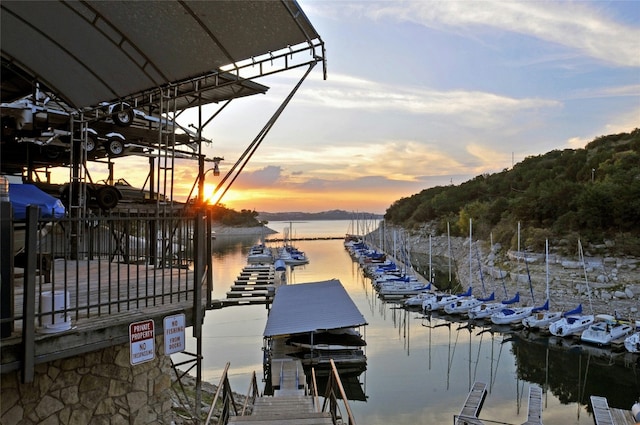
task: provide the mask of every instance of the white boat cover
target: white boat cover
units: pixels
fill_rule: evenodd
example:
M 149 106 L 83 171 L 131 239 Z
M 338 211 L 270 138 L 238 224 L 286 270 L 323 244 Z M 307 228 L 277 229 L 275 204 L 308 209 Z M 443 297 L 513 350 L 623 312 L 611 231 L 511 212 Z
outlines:
M 326 281 L 282 286 L 277 290 L 270 313 L 268 317 L 263 336 L 268 337 L 279 335 L 287 335 L 366 325 L 367 323 L 339 280 L 334 279 Z

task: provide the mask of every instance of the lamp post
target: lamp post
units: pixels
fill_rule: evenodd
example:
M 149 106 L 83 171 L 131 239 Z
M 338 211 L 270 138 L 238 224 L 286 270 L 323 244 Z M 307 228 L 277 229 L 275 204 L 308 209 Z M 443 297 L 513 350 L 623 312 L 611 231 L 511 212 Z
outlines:
M 191 199 L 191 196 L 195 187 L 197 183 L 198 187 L 198 202 L 203 203 L 204 201 L 204 186 L 206 174 L 213 170 L 213 176 L 219 176 L 220 174 L 219 164 L 225 158 L 219 157 L 215 157 L 212 159 L 214 166 L 204 171 L 204 156 L 199 157 L 199 172 L 198 177 L 194 183 L 188 196 L 187 200 Z

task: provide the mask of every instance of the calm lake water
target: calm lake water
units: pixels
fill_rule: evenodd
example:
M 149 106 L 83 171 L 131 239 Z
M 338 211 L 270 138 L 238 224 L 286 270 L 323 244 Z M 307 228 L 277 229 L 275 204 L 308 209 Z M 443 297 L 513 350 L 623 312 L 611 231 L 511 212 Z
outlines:
M 408 311 L 393 303 L 386 303 L 379 299 L 357 264 L 352 261 L 340 240 L 295 241 L 296 246 L 307 253 L 311 263 L 288 272 L 289 284 L 339 279 L 369 324 L 364 331 L 366 338 L 367 369 L 359 378 L 368 401 L 350 401 L 358 424 L 379 425 L 452 424 L 475 380 L 487 383 L 489 391 L 480 418 L 510 424 L 520 424 L 526 421 L 529 385 L 535 384 L 543 388 L 543 421 L 546 425 L 593 424 L 589 400 L 590 394 L 608 397 L 610 406 L 627 409 L 640 397 L 640 357 L 577 345 L 567 347 L 539 335 L 489 327 L 469 326 L 463 321 L 455 322 L 446 316 L 424 317 L 419 311 Z M 259 382 L 263 377 L 262 335 L 267 317 L 265 305 L 230 307 L 206 312 L 203 334 L 203 378 L 217 385 L 226 363 L 230 362 L 230 381 L 233 391 L 243 394 L 247 392 L 252 372 L 256 372 Z M 223 298 L 246 262 L 247 249 L 259 239 L 251 237 L 219 238 L 214 243 L 214 299 Z M 351 229 L 350 221 L 310 221 L 293 224 L 293 235 L 299 237 L 342 236 Z M 280 232 L 289 227 L 289 222 L 269 222 L 269 227 Z M 189 341 L 188 351 L 195 352 L 195 342 Z M 176 355 L 175 361 L 183 360 L 184 355 Z

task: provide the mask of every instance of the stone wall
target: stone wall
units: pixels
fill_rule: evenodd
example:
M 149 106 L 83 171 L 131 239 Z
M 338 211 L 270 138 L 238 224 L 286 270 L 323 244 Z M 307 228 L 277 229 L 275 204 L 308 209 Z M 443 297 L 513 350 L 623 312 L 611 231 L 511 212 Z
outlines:
M 19 371 L 0 375 L 1 401 L 0 421 L 1 425 L 62 424 L 96 424 L 115 425 L 170 424 L 172 415 L 170 394 L 171 378 L 171 358 L 164 355 L 163 337 L 158 335 L 155 339 L 156 358 L 148 362 L 131 366 L 129 344 L 115 346 L 87 354 L 36 365 L 34 381 L 28 384 L 21 383 Z

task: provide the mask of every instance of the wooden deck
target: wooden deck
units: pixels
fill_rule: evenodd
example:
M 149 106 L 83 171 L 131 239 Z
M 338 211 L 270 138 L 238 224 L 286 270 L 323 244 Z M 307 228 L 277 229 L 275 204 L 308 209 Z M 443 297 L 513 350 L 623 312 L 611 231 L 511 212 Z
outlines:
M 605 397 L 597 396 L 590 396 L 593 412 L 595 425 L 633 425 L 636 423 L 632 416 L 631 411 L 622 409 L 610 408 L 607 400 Z
M 487 394 L 487 383 L 475 382 L 467 397 L 467 398 L 461 410 L 456 419 L 456 425 L 481 425 L 484 423 L 478 419 L 478 417 Z
M 45 283 L 42 276 L 36 276 L 36 293 L 50 291 L 65 291 L 69 293 L 69 302 L 68 307 L 74 320 L 118 313 L 131 310 L 143 310 L 148 307 L 184 301 L 191 297 L 193 289 L 193 272 L 187 268 L 177 267 L 155 267 L 151 265 L 111 262 L 104 260 L 66 261 L 56 259 L 53 263 L 51 283 Z M 21 277 L 22 272 L 18 270 L 14 282 L 14 315 L 19 317 L 22 313 L 24 294 L 24 285 Z M 36 296 L 36 312 L 39 308 L 40 297 Z
M 127 342 L 129 338 L 129 324 L 141 320 L 154 319 L 156 336 L 163 332 L 163 317 L 183 312 L 186 316 L 187 326 L 191 326 L 194 318 L 194 305 L 200 305 L 202 313 L 206 308 L 206 296 L 194 303 L 194 276 L 192 270 L 181 267 L 155 267 L 150 265 L 113 262 L 106 260 L 85 260 L 77 261 L 57 259 L 53 262 L 51 282 L 46 284 L 43 276 L 36 276 L 35 300 L 36 324 L 34 337 L 35 345 L 34 355 L 36 364 Z M 19 369 L 23 360 L 22 345 L 23 319 L 22 321 L 25 292 L 21 269 L 16 271 L 13 288 L 13 331 L 10 336 L 2 339 L 1 353 L 2 357 L 1 372 Z M 40 293 L 55 291 L 68 292 L 66 318 L 71 322 L 69 327 L 59 327 L 53 332 L 38 325 L 38 312 L 41 306 Z M 206 283 L 202 283 L 202 294 L 206 292 Z M 51 313 L 44 316 L 51 321 Z M 62 319 L 52 324 L 61 324 Z M 61 312 L 55 316 L 66 316 Z M 56 310 L 65 308 L 59 305 Z

